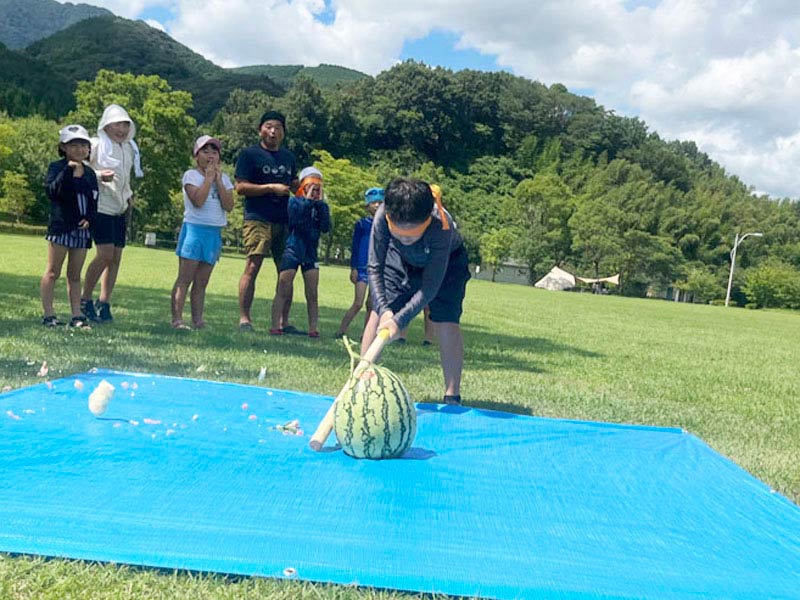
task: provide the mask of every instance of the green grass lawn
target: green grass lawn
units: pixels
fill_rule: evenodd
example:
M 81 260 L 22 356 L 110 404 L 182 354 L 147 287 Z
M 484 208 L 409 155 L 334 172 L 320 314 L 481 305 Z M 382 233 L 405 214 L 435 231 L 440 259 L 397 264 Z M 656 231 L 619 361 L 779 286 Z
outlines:
M 468 287 L 463 324 L 467 356 L 462 389 L 465 404 L 543 416 L 680 427 L 688 430 L 797 503 L 800 490 L 800 314 L 748 310 L 584 294 L 549 292 L 527 287 L 472 281 Z M 237 285 L 245 261 L 239 256 L 223 257 L 211 279 L 207 303 L 208 330 L 183 332 L 170 329 L 170 294 L 178 263 L 170 251 L 127 248 L 113 302 L 115 322 L 89 331 L 47 330 L 40 325 L 39 279 L 45 263 L 46 242 L 40 238 L 0 234 L 0 385 L 16 388 L 42 381 L 35 375 L 45 359 L 54 378 L 99 367 L 214 379 L 334 395 L 346 376 L 349 362 L 343 347 L 331 337 L 352 297 L 347 268 L 322 267 L 320 289 L 322 340 L 288 336 L 277 338 L 266 336 L 269 301 L 276 279 L 271 264 L 262 272 L 253 313 L 256 334 L 238 333 Z M 343 587 L 162 572 L 123 567 L 0 555 L 0 598 L 243 598 L 399 598 L 405 595 Z M 420 318 L 412 324 L 408 345 L 386 350 L 384 363 L 400 376 L 416 401 L 438 401 L 443 388 L 436 349 L 421 347 L 422 325 Z M 306 325 L 301 283 L 297 283 L 292 322 L 300 327 Z M 60 316 L 68 316 L 63 277 L 55 293 Z M 267 367 L 266 380 L 257 382 L 260 367 Z

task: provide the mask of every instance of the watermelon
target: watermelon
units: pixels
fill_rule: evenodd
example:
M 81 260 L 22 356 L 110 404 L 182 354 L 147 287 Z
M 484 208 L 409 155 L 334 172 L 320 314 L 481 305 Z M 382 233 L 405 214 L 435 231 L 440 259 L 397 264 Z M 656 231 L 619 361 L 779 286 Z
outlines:
M 388 369 L 371 363 L 367 368 L 351 378 L 347 387 L 335 402 L 334 430 L 339 443 L 346 454 L 355 458 L 380 459 L 400 457 L 412 446 L 416 432 L 416 410 L 409 394 L 398 377 Z M 347 346 L 352 355 L 352 350 Z

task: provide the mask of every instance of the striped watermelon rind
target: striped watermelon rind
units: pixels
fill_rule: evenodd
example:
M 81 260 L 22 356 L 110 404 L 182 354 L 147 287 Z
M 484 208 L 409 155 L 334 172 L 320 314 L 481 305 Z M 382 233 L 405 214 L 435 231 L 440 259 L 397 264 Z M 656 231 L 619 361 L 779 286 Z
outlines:
M 334 421 L 334 431 L 344 452 L 355 458 L 378 459 L 395 458 L 403 455 L 411 446 L 416 434 L 416 410 L 409 394 L 399 378 L 388 369 L 372 364 L 357 377 L 352 377 L 348 387 L 336 402 Z

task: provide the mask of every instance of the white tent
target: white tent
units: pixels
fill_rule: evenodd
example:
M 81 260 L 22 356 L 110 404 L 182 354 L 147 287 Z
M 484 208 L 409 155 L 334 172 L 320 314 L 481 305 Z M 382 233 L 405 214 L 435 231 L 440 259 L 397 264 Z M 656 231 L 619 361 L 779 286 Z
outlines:
M 559 291 L 575 287 L 576 283 L 576 280 L 574 276 L 568 272 L 556 266 L 554 266 L 548 273 L 534 284 L 535 287 L 545 289 Z
M 600 278 L 585 278 L 579 277 L 576 279 L 584 283 L 600 283 L 605 282 L 617 285 L 619 285 L 620 274 L 616 274 L 616 275 L 608 277 Z

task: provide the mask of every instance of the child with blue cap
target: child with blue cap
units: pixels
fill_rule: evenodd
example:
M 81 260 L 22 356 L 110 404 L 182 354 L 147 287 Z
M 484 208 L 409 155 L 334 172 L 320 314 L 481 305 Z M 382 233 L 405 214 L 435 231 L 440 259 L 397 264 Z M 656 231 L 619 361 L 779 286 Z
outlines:
M 351 266 L 350 279 L 354 286 L 354 300 L 343 317 L 338 331 L 335 337 L 340 338 L 346 333 L 349 326 L 364 304 L 368 288 L 367 267 L 369 248 L 369 240 L 372 227 L 373 217 L 384 200 L 384 189 L 380 187 L 371 187 L 365 193 L 365 205 L 368 215 L 356 222 L 353 233 L 351 251 Z M 370 303 L 367 299 L 367 316 L 369 315 Z

